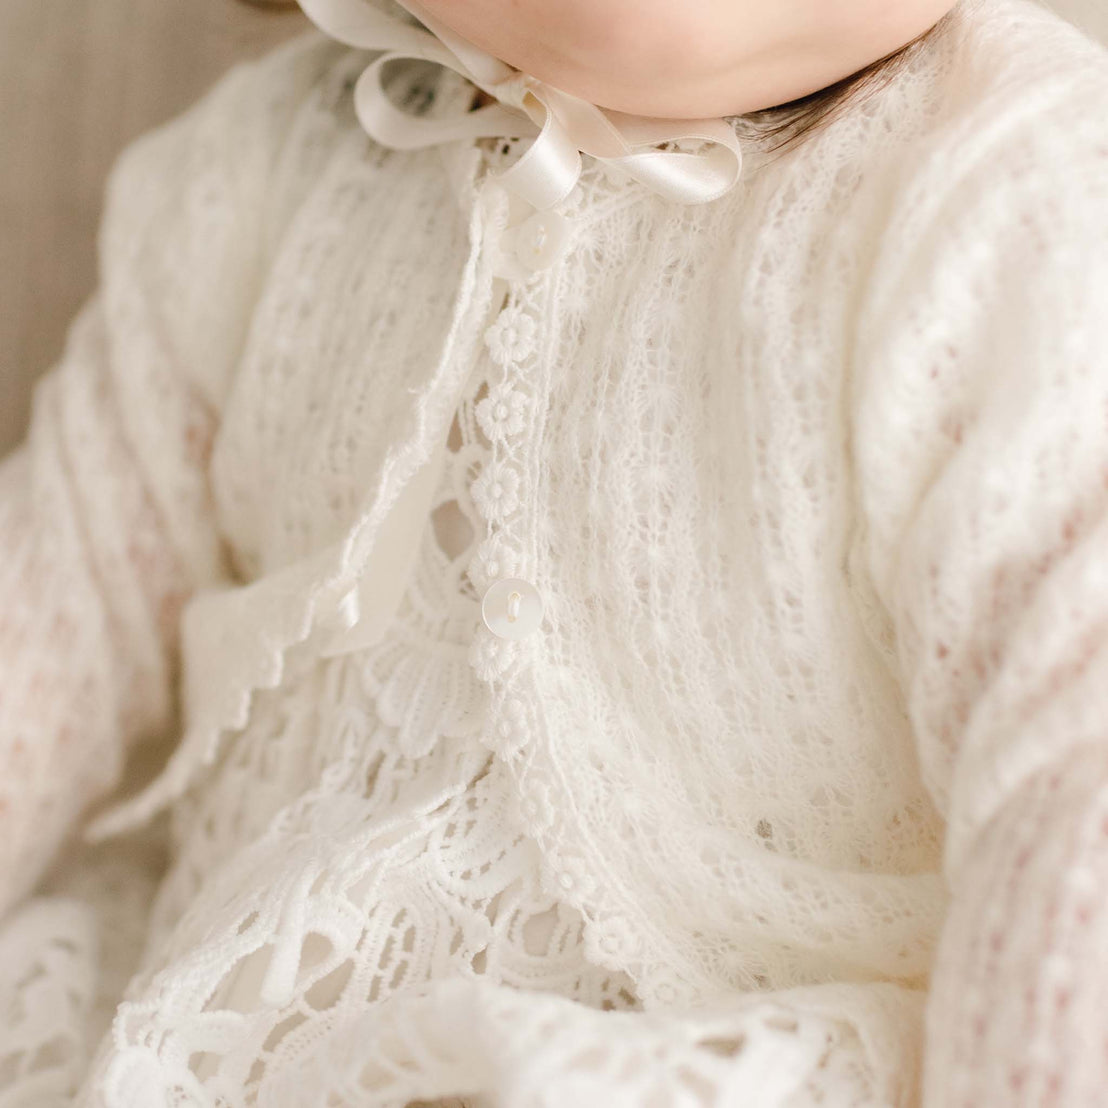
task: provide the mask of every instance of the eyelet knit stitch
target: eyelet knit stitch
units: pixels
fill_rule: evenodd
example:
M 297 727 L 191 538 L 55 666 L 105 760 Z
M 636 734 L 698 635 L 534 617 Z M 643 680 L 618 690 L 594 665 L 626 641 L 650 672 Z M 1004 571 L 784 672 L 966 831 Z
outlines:
M 1108 342 L 1108 61 L 1103 50 L 1028 0 L 962 0 L 948 26 L 886 87 L 780 158 L 753 144 L 736 193 L 703 208 L 679 208 L 591 163 L 561 206 L 566 248 L 533 272 L 506 262 L 521 215 L 490 182 L 520 146 L 491 142 L 400 154 L 367 143 L 348 98 L 367 57 L 312 34 L 233 72 L 190 112 L 131 147 L 112 176 L 103 233 L 103 285 L 74 325 L 64 359 L 37 387 L 30 439 L 0 466 L 0 1102 L 138 1108 L 154 1105 L 397 1106 L 454 1097 L 484 1106 L 1095 1106 L 1103 1096 L 1108 855 L 1108 575 Z M 483 624 L 482 598 L 505 577 L 526 581 L 543 600 L 541 627 L 515 642 Z M 465 110 L 449 79 L 409 92 L 432 111 Z M 128 760 L 150 783 L 129 798 L 116 794 Z M 396 94 L 427 74 L 398 67 Z

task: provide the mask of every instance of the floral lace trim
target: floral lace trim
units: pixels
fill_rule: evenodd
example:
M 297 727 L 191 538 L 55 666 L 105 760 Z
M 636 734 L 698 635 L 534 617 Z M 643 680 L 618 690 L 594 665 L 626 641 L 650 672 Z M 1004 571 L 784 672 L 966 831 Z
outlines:
M 472 499 L 485 523 L 485 531 L 466 572 L 480 594 L 497 579 L 507 577 L 534 578 L 539 562 L 535 521 L 546 406 L 553 387 L 552 353 L 543 347 L 545 298 L 551 295 L 551 284 L 542 270 L 528 279 L 511 282 L 502 309 L 483 335 L 490 384 L 487 396 L 477 405 L 476 416 L 490 444 L 489 456 L 470 488 Z M 549 613 L 539 634 L 517 641 L 500 638 L 479 622 L 469 652 L 469 664 L 490 690 L 488 720 L 480 738 L 509 767 L 516 784 L 518 818 L 542 851 L 544 888 L 552 895 L 574 906 L 585 918 L 585 951 L 590 963 L 618 971 L 641 969 L 642 943 L 638 930 L 622 911 L 603 911 L 598 904 L 599 890 L 587 858 L 572 847 L 561 786 L 540 754 L 542 718 L 532 676 L 543 633 L 550 629 Z M 605 167 L 589 164 L 574 194 L 555 211 L 562 218 L 585 220 L 599 217 L 609 202 L 628 203 L 626 191 Z M 697 998 L 686 983 L 661 967 L 652 974 L 645 995 L 657 1004 L 670 1005 Z M 512 143 L 504 143 L 487 159 L 491 168 L 509 161 L 518 151 Z
M 108 1103 L 265 1104 L 280 1091 L 286 1070 L 336 1024 L 441 978 L 478 975 L 530 993 L 552 993 L 597 1009 L 634 1009 L 639 1003 L 626 976 L 593 963 L 586 949 L 580 914 L 541 882 L 539 853 L 520 825 L 512 775 L 477 741 L 488 720 L 487 689 L 466 661 L 478 608 L 481 557 L 479 500 L 488 505 L 478 478 L 490 472 L 490 448 L 505 428 L 523 428 L 526 411 L 491 388 L 482 361 L 467 384 L 451 430 L 447 461 L 408 588 L 385 641 L 367 650 L 325 660 L 292 654 L 283 686 L 258 693 L 252 718 L 205 780 L 178 808 L 182 851 L 155 913 L 158 950 L 120 1010 L 103 1082 Z M 279 808 L 254 802 L 269 813 L 257 831 L 235 820 L 234 795 L 259 777 L 263 760 L 277 784 L 308 772 L 315 784 Z M 158 981 L 181 981 L 164 996 Z M 213 822 L 226 824 L 212 839 L 206 829 Z

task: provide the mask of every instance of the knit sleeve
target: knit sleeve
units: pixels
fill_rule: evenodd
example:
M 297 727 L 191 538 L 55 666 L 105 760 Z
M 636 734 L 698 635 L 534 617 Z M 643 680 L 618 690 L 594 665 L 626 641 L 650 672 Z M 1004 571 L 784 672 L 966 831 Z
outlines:
M 924 1099 L 926 1108 L 1099 1105 L 1108 1084 L 1108 685 L 1108 96 L 1103 73 L 1095 80 L 1044 89 L 1036 109 L 981 128 L 967 168 L 932 151 L 914 182 L 905 182 L 894 204 L 858 333 L 853 438 L 869 568 L 891 618 L 902 685 L 925 780 L 948 824 L 943 867 L 951 903 L 933 966 L 928 1004 Z
M 278 229 L 274 204 L 266 205 L 274 167 L 309 89 L 334 57 L 333 47 L 303 40 L 270 59 L 236 68 L 186 114 L 137 141 L 118 161 L 109 180 L 100 238 L 100 284 L 71 327 L 63 357 L 36 385 L 26 440 L 0 463 L 0 912 L 29 890 L 82 814 L 117 784 L 129 746 L 167 733 L 174 723 L 178 616 L 193 591 L 228 574 L 208 481 L 207 464 L 266 261 L 267 244 Z

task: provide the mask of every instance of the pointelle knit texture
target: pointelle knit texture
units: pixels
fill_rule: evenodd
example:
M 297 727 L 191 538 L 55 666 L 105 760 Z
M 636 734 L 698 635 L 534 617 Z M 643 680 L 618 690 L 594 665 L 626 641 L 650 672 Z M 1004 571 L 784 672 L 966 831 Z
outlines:
M 578 188 L 549 214 L 524 211 L 494 180 L 520 144 L 464 141 L 402 154 L 370 142 L 352 113 L 351 86 L 372 57 L 312 33 L 230 74 L 186 114 L 131 146 L 112 173 L 101 237 L 101 285 L 73 325 L 64 357 L 37 385 L 29 439 L 0 465 L 0 1105 L 397 1106 L 456 1097 L 473 1106 L 1093 1106 L 1108 1079 L 1108 333 L 1108 59 L 1102 47 L 1028 0 L 965 0 L 890 85 L 781 156 L 747 134 L 744 180 L 708 206 L 673 205 L 588 158 Z M 482 601 L 504 579 L 523 580 L 543 601 L 542 627 L 516 641 L 483 624 Z M 466 111 L 467 88 L 415 65 L 398 69 L 393 93 L 421 112 Z

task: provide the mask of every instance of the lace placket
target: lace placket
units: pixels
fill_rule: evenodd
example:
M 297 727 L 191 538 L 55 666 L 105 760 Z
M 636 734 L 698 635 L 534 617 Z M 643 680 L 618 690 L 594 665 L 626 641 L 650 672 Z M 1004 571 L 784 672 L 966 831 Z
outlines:
M 512 691 L 522 671 L 533 662 L 535 635 L 544 625 L 543 599 L 532 581 L 536 566 L 534 508 L 546 399 L 550 393 L 550 371 L 540 354 L 542 274 L 564 253 L 571 229 L 566 218 L 555 211 L 537 212 L 511 196 L 507 226 L 493 248 L 498 253 L 493 301 L 497 306 L 482 340 L 487 394 L 475 404 L 474 417 L 489 444 L 488 453 L 469 489 L 472 501 L 486 527 L 468 565 L 467 575 L 482 600 L 481 615 L 469 653 L 470 665 L 491 690 L 491 707 L 483 739 L 494 752 L 511 759 L 529 730 L 525 705 Z M 511 150 L 507 142 L 498 151 L 502 158 Z
M 558 386 L 562 367 L 549 323 L 556 298 L 573 298 L 551 271 L 566 254 L 579 227 L 616 203 L 628 203 L 627 182 L 615 167 L 589 163 L 572 195 L 554 209 L 538 212 L 512 199 L 507 223 L 496 243 L 498 282 L 481 360 L 489 392 L 475 406 L 476 419 L 491 446 L 469 490 L 473 507 L 485 523 L 484 539 L 476 544 L 466 572 L 481 602 L 481 616 L 469 649 L 469 664 L 490 691 L 480 741 L 506 766 L 512 778 L 516 818 L 521 829 L 537 846 L 544 892 L 581 914 L 585 955 L 591 965 L 631 976 L 639 1000 L 665 1007 L 701 1000 L 700 987 L 651 955 L 643 921 L 602 878 L 583 841 L 566 785 L 550 755 L 545 697 L 538 680 L 544 634 L 557 633 L 557 613 L 544 595 L 541 508 L 545 435 L 550 401 Z M 513 151 L 506 142 L 496 152 L 502 159 Z
M 587 956 L 593 964 L 621 970 L 636 960 L 638 940 L 623 916 L 601 922 L 589 909 L 595 886 L 587 859 L 568 846 L 574 837 L 563 833 L 564 805 L 556 799 L 559 787 L 536 747 L 542 736 L 539 697 L 532 677 L 543 635 L 553 628 L 536 580 L 541 561 L 537 520 L 544 428 L 556 369 L 553 351 L 545 349 L 545 297 L 552 294 L 547 272 L 564 256 L 573 238 L 575 216 L 583 204 L 581 186 L 556 210 L 537 212 L 512 198 L 508 225 L 499 241 L 497 310 L 483 337 L 489 392 L 474 408 L 477 421 L 491 445 L 485 462 L 470 488 L 472 503 L 487 525 L 484 538 L 476 547 L 466 572 L 482 600 L 482 614 L 469 651 L 469 662 L 490 693 L 481 742 L 508 765 L 515 781 L 519 823 L 540 846 L 546 892 L 580 911 L 587 924 L 585 934 Z M 602 172 L 596 184 L 602 193 L 612 184 Z M 502 158 L 513 151 L 507 142 L 497 152 Z

